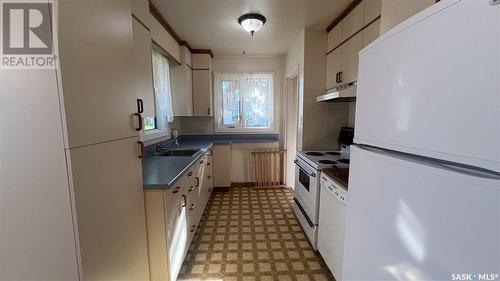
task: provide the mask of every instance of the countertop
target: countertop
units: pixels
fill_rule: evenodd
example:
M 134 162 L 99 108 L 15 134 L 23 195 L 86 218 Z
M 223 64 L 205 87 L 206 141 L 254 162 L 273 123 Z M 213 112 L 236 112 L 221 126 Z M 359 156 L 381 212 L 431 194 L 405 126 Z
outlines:
M 143 181 L 144 189 L 168 189 L 188 171 L 190 167 L 196 163 L 212 146 L 213 144 L 209 142 L 191 142 L 187 143 L 181 143 L 177 146 L 167 148 L 178 149 L 199 149 L 199 151 L 192 156 L 171 156 L 167 157 L 157 156 L 150 156 L 145 158 L 142 163 L 143 169 Z
M 330 178 L 336 182 L 342 185 L 345 189 L 346 190 L 348 190 L 349 169 L 350 168 L 340 168 L 334 167 L 332 168 L 327 168 L 322 170 L 323 173 Z
M 277 134 L 269 134 L 257 135 L 207 135 L 185 136 L 179 136 L 177 145 L 174 141 L 170 140 L 159 143 L 164 149 L 200 149 L 197 153 L 192 156 L 175 156 L 163 157 L 154 155 L 157 144 L 151 145 L 145 148 L 145 157 L 142 162 L 143 172 L 143 186 L 145 190 L 158 189 L 169 189 L 177 181 L 215 144 L 230 144 L 234 142 L 241 143 L 270 142 L 278 142 Z

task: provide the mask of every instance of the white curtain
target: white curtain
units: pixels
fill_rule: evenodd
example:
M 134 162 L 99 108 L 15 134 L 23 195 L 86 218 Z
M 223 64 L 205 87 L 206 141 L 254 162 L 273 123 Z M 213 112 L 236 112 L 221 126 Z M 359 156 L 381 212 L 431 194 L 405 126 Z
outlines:
M 164 127 L 163 120 L 171 123 L 174 119 L 173 115 L 172 102 L 172 98 L 170 82 L 170 72 L 169 61 L 163 56 L 159 53 L 153 50 L 154 89 L 155 93 L 157 118 L 160 126 Z

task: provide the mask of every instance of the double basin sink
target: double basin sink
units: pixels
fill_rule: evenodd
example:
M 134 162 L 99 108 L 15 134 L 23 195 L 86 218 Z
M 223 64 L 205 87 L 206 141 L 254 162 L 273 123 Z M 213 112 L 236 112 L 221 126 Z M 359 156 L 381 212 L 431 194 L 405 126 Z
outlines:
M 161 150 L 154 155 L 159 156 L 166 157 L 177 156 L 181 156 L 190 157 L 196 154 L 200 149 L 169 149 L 165 150 Z

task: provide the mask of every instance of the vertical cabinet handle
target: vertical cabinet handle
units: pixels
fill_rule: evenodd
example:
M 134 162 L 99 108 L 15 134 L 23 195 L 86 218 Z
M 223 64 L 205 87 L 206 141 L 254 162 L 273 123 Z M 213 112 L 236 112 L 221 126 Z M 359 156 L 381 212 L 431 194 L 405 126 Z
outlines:
M 142 117 L 140 113 L 134 113 L 134 116 L 138 117 L 137 118 L 137 124 L 138 126 L 136 127 L 136 131 L 141 131 L 143 128 L 143 122 Z
M 343 82 L 343 72 L 341 72 L 343 71 L 339 72 L 339 82 Z
M 196 185 L 197 188 L 199 186 L 200 180 L 199 182 L 199 177 L 197 177 L 195 178 L 196 182 L 195 186 Z
M 210 114 L 210 108 L 207 108 L 207 112 L 209 116 Z
M 181 208 L 182 206 L 182 208 L 186 207 L 187 204 L 186 197 L 185 195 L 182 195 L 182 200 L 183 200 Z
M 139 147 L 139 154 L 138 158 L 142 159 L 144 156 L 144 143 L 141 141 L 136 142 L 138 143 Z
M 143 101 L 142 99 L 137 99 L 137 112 L 140 114 L 144 112 Z

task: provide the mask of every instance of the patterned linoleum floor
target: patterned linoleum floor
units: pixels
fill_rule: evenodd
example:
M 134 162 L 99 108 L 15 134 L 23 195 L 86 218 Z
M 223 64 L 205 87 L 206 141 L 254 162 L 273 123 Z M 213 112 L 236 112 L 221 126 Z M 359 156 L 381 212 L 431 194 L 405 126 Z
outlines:
M 334 279 L 321 257 L 312 249 L 293 212 L 293 200 L 292 193 L 286 189 L 255 190 L 249 187 L 236 187 L 227 192 L 213 192 L 200 224 L 180 272 L 178 280 L 265 281 L 330 281 Z

